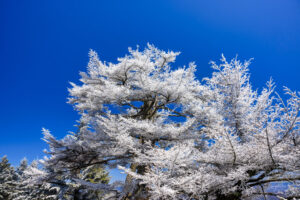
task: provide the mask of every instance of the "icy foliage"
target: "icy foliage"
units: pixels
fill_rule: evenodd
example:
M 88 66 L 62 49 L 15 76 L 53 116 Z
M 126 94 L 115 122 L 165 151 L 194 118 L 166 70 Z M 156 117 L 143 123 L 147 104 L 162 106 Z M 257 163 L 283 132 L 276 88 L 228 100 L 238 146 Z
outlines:
M 17 184 L 16 179 L 17 178 L 13 167 L 10 164 L 6 156 L 3 156 L 0 163 L 0 199 L 2 199 L 11 200 L 14 193 L 14 189 L 16 185 Z
M 7 158 L 3 157 L 0 163 L 0 199 L 3 200 L 57 200 L 57 194 L 60 188 L 58 187 L 54 187 L 52 184 L 44 182 L 41 184 L 31 184 L 32 177 L 26 173 L 28 169 L 35 166 L 37 162 L 33 162 L 29 168 L 28 164 L 26 159 L 23 159 L 20 164 L 16 169 L 10 165 Z M 38 175 L 35 170 L 34 177 L 37 177 Z
M 100 61 L 96 53 L 91 50 L 87 73 L 81 73 L 81 85 L 72 84 L 69 101 L 81 115 L 78 133 L 70 134 L 61 140 L 54 138 L 47 129 L 43 129 L 44 139 L 49 145 L 49 157 L 42 161 L 44 171 L 31 171 L 37 175 L 34 179 L 38 182 L 51 181 L 58 176 L 67 178 L 87 187 L 110 191 L 110 198 L 129 199 L 234 199 L 247 198 L 257 195 L 267 196 L 268 184 L 274 182 L 293 182 L 290 191 L 298 191 L 300 175 L 300 139 L 299 135 L 300 121 L 299 113 L 300 103 L 300 93 L 294 92 L 286 88 L 286 101 L 274 92 L 274 84 L 271 79 L 261 92 L 253 90 L 249 81 L 250 76 L 248 70 L 250 60 L 243 63 L 235 59 L 228 61 L 222 55 L 221 64 L 211 63 L 214 70 L 212 76 L 200 82 L 195 77 L 196 64 L 190 63 L 188 67 L 174 68 L 170 67 L 179 53 L 171 51 L 166 52 L 160 50 L 149 44 L 144 51 L 129 49 L 130 54 L 118 59 L 117 63 L 108 63 Z M 123 187 L 112 184 L 93 184 L 75 176 L 77 172 L 97 164 L 112 168 L 120 167 L 127 175 L 126 181 Z M 282 191 L 281 197 L 287 197 L 289 192 Z

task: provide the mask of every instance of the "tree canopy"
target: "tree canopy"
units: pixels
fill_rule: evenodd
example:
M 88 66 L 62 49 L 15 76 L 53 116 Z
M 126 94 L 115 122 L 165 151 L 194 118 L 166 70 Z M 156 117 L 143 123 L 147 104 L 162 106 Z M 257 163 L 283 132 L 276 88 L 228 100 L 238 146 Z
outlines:
M 66 135 L 62 140 L 56 139 L 47 129 L 43 129 L 44 139 L 49 145 L 48 157 L 41 161 L 43 169 L 31 167 L 27 173 L 36 184 L 45 182 L 58 184 L 58 180 L 69 180 L 86 188 L 102 191 L 105 199 L 248 199 L 258 196 L 268 197 L 275 196 L 289 199 L 299 198 L 300 188 L 300 119 L 299 115 L 300 103 L 300 93 L 283 88 L 287 96 L 281 97 L 275 92 L 275 84 L 271 79 L 261 91 L 253 90 L 250 81 L 249 67 L 250 61 L 240 62 L 237 58 L 227 61 L 223 55 L 220 64 L 214 62 L 210 63 L 214 71 L 211 76 L 200 81 L 195 75 L 196 67 L 195 63 L 191 63 L 186 67 L 171 67 L 180 53 L 160 50 L 149 44 L 144 50 L 129 48 L 129 55 L 119 58 L 116 64 L 100 61 L 96 52 L 90 51 L 90 59 L 86 73 L 81 71 L 81 85 L 71 84 L 69 101 L 81 116 L 78 126 L 78 132 Z M 82 171 L 95 165 L 100 165 L 106 168 L 119 168 L 127 174 L 125 183 L 96 182 L 77 175 Z M 278 191 L 268 189 L 277 182 L 288 182 L 289 186 Z

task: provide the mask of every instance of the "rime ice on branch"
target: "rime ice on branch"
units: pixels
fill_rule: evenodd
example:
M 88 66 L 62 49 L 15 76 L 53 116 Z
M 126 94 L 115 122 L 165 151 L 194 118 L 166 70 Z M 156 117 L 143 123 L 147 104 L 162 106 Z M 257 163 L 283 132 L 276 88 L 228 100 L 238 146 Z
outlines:
M 150 44 L 144 51 L 128 49 L 130 54 L 118 59 L 117 64 L 102 62 L 94 51 L 90 51 L 90 59 L 87 73 L 81 73 L 81 85 L 72 84 L 69 101 L 81 115 L 77 133 L 67 135 L 63 140 L 57 140 L 48 131 L 44 129 L 44 140 L 50 145 L 50 157 L 43 160 L 44 172 L 39 176 L 38 181 L 52 181 L 58 176 L 64 176 L 88 187 L 109 191 L 110 198 L 129 199 L 230 199 L 251 198 L 256 195 L 271 196 L 271 195 L 292 198 L 298 195 L 287 191 L 281 194 L 269 192 L 270 183 L 286 181 L 299 189 L 300 173 L 300 139 L 299 134 L 300 120 L 299 116 L 300 100 L 299 93 L 284 89 L 289 97 L 286 102 L 278 95 L 274 94 L 274 83 L 270 80 L 260 94 L 251 88 L 248 70 L 249 61 L 242 63 L 235 58 L 229 62 L 222 56 L 221 64 L 211 63 L 214 71 L 210 78 L 205 78 L 202 83 L 195 78 L 196 65 L 192 63 L 185 67 L 175 69 L 170 67 L 179 53 L 171 51 L 166 52 L 159 50 Z M 126 181 L 120 192 L 120 183 L 106 184 L 91 184 L 72 176 L 80 171 L 94 165 L 112 168 L 120 167 L 127 175 Z

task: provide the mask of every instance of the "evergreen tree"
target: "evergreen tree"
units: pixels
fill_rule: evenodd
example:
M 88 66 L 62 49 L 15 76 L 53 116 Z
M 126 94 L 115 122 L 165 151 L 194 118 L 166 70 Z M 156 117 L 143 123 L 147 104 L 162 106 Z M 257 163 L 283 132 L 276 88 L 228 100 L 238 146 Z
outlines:
M 28 166 L 28 164 L 27 159 L 23 159 L 20 163 L 20 164 L 16 169 L 17 178 L 17 182 L 15 190 L 13 197 L 14 200 L 57 200 L 58 198 L 58 193 L 60 189 L 60 187 L 54 185 L 46 182 L 44 182 L 41 184 L 32 184 L 30 180 L 31 176 L 29 175 L 27 170 L 30 168 L 31 169 L 37 169 L 38 171 L 38 163 L 35 161 L 32 162 L 30 166 Z
M 26 170 L 28 166 L 28 162 L 26 158 L 25 157 L 22 161 L 21 159 L 20 165 L 16 168 L 17 182 L 16 187 L 14 193 L 14 199 L 28 199 L 27 197 L 29 196 L 31 189 L 32 188 L 27 186 L 29 185 L 22 182 L 26 179 L 25 170 Z
M 13 199 L 13 195 L 15 191 L 17 176 L 14 169 L 10 164 L 6 156 L 3 156 L 0 163 L 0 199 L 3 200 L 9 200 Z
M 70 182 L 66 182 L 66 188 L 63 192 L 63 198 L 67 200 L 101 200 L 104 198 L 102 198 L 104 194 L 102 190 L 101 190 L 90 188 L 85 185 L 79 184 L 78 182 L 70 180 Z M 107 172 L 99 165 L 96 165 L 88 167 L 87 168 L 83 170 L 78 174 L 77 175 L 78 179 L 84 180 L 87 183 L 98 184 L 96 183 L 108 184 L 109 180 L 108 172 Z
M 101 165 L 94 165 L 88 167 L 81 172 L 79 178 L 83 179 L 85 181 L 89 182 L 93 184 L 108 184 L 110 179 L 108 175 L 108 172 L 103 169 Z M 88 188 L 84 188 L 86 189 L 82 189 L 80 193 L 81 197 L 82 200 L 86 199 L 101 200 L 103 196 L 103 191 L 96 190 L 92 190 Z
M 274 95 L 274 84 L 271 80 L 260 93 L 252 89 L 248 70 L 249 60 L 243 63 L 235 59 L 228 62 L 223 56 L 220 64 L 212 63 L 213 75 L 202 82 L 196 80 L 195 73 L 196 67 L 193 62 L 187 67 L 171 69 L 171 65 L 179 53 L 159 50 L 150 44 L 144 51 L 128 49 L 131 54 L 119 59 L 117 64 L 101 62 L 94 51 L 90 51 L 90 60 L 87 73 L 81 73 L 82 85 L 72 84 L 69 101 L 81 113 L 80 130 L 77 135 L 71 134 L 59 141 L 47 130 L 43 129 L 44 139 L 50 146 L 49 157 L 43 161 L 44 172 L 35 171 L 37 175 L 36 183 L 54 181 L 59 177 L 63 180 L 68 180 L 77 184 L 83 188 L 87 187 L 113 193 L 117 199 L 231 199 L 252 198 L 256 195 L 267 196 L 266 188 L 274 182 L 294 181 L 296 187 L 300 179 L 300 93 L 285 89 L 288 98 L 286 102 L 278 95 Z M 77 175 L 83 170 L 98 164 L 105 167 L 121 169 L 128 175 L 120 193 L 118 185 L 114 184 L 88 182 Z M 272 195 L 284 197 L 292 193 L 282 191 Z M 294 186 L 290 191 L 297 191 Z
M 40 182 L 40 184 L 32 184 L 31 179 L 32 181 L 32 171 L 38 172 L 42 173 L 44 171 L 38 167 L 38 161 L 33 161 L 29 167 L 27 159 L 23 159 L 18 167 L 15 168 L 11 166 L 6 156 L 4 156 L 0 163 L 0 200 L 56 200 L 60 199 L 73 200 L 101 200 L 103 195 L 101 191 L 97 190 L 93 190 L 79 184 L 75 182 L 70 182 L 67 180 L 60 180 L 59 178 L 54 182 Z M 99 165 L 95 165 L 87 168 L 83 170 L 78 174 L 78 178 L 80 178 L 88 182 L 93 183 L 99 183 L 108 184 L 109 180 L 108 173 Z

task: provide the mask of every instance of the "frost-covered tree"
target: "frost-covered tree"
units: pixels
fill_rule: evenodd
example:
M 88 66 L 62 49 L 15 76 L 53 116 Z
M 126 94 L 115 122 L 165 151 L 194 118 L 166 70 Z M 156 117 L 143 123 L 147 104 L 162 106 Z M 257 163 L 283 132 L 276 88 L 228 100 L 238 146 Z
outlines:
M 86 186 L 86 184 L 81 184 L 76 182 L 68 183 L 69 187 L 69 188 L 65 195 L 66 200 L 67 199 L 86 200 L 102 200 L 104 195 L 103 191 L 95 189 L 92 189 Z M 78 176 L 79 179 L 85 181 L 85 183 L 98 184 L 98 183 L 103 184 L 108 184 L 110 179 L 107 171 L 103 169 L 100 165 L 92 165 L 82 170 Z
M 49 183 L 44 182 L 41 184 L 32 184 L 31 181 L 31 174 L 28 174 L 28 170 L 31 169 L 38 168 L 38 163 L 34 160 L 29 166 L 27 159 L 23 159 L 20 163 L 20 164 L 16 169 L 16 186 L 14 191 L 13 198 L 15 200 L 57 200 L 58 198 L 58 193 L 60 189 L 60 187 L 54 185 Z
M 32 184 L 32 180 L 35 176 L 39 176 L 43 172 L 42 168 L 38 166 L 38 161 L 33 161 L 29 166 L 26 157 L 21 161 L 19 166 L 15 168 L 11 166 L 5 155 L 0 162 L 0 200 L 56 200 L 60 199 L 75 200 L 101 200 L 103 195 L 101 191 L 96 190 L 92 190 L 77 183 L 71 182 L 71 180 L 66 180 L 56 179 L 56 182 L 39 182 L 39 184 Z M 78 177 L 86 181 L 94 184 L 99 183 L 107 184 L 109 181 L 108 171 L 107 173 L 100 165 L 93 165 L 81 171 Z
M 170 68 L 179 53 L 171 51 L 166 52 L 159 50 L 150 44 L 144 51 L 128 49 L 130 54 L 118 59 L 118 63 L 109 63 L 100 61 L 96 53 L 91 50 L 87 73 L 81 73 L 81 85 L 72 84 L 69 101 L 81 115 L 78 133 L 68 135 L 60 141 L 54 138 L 47 129 L 43 129 L 44 139 L 49 145 L 49 157 L 42 161 L 45 170 L 41 173 L 37 172 L 36 182 L 53 182 L 59 176 L 86 187 L 101 190 L 107 194 L 106 198 L 134 199 L 245 199 L 260 195 L 268 199 L 270 195 L 291 198 L 299 196 L 300 164 L 300 139 L 299 135 L 300 119 L 299 115 L 300 103 L 300 94 L 286 88 L 287 98 L 282 98 L 274 92 L 274 84 L 271 80 L 260 93 L 250 86 L 248 69 L 249 61 L 242 63 L 235 59 L 229 62 L 222 56 L 221 64 L 212 63 L 213 75 L 200 82 L 195 78 L 196 65 L 191 62 L 188 67 Z M 95 165 L 121 169 L 127 174 L 126 181 L 120 190 L 120 183 L 91 183 L 78 176 L 78 172 Z M 286 191 L 269 192 L 273 183 L 290 182 L 290 188 Z
M 93 165 L 86 168 L 80 173 L 79 178 L 85 181 L 93 184 L 97 184 L 99 183 L 104 184 L 108 184 L 110 179 L 110 178 L 107 171 L 103 169 L 101 165 Z M 90 199 L 101 200 L 104 194 L 103 195 L 103 190 L 102 192 L 98 190 L 92 190 L 87 187 L 83 188 L 80 187 L 83 187 L 79 184 L 78 183 L 79 187 L 78 188 L 80 196 L 80 199 Z
M 26 199 L 29 195 L 31 191 L 31 187 L 28 187 L 28 185 L 22 182 L 27 179 L 26 178 L 25 172 L 28 167 L 28 162 L 26 158 L 25 157 L 22 161 L 21 159 L 20 165 L 16 168 L 15 172 L 16 172 L 17 179 L 17 183 L 15 188 L 13 197 L 16 199 Z
M 11 166 L 6 156 L 3 156 L 0 163 L 0 199 L 10 200 L 13 199 L 13 195 L 15 191 L 16 181 L 16 176 L 14 168 Z

